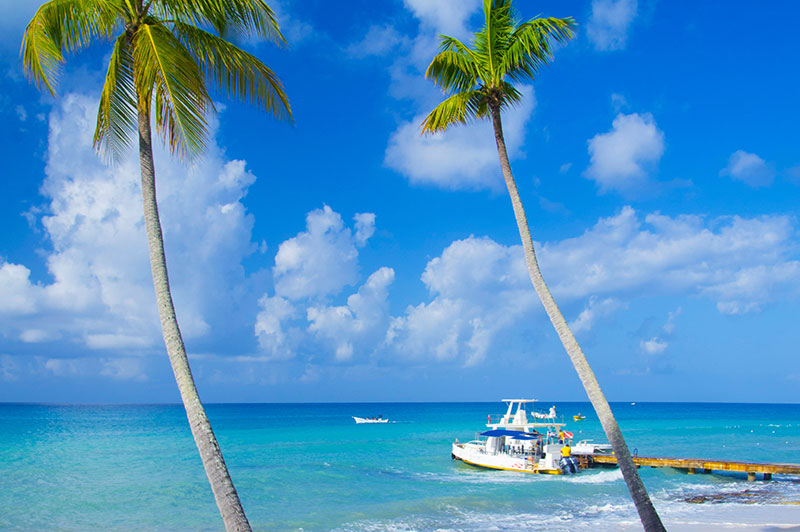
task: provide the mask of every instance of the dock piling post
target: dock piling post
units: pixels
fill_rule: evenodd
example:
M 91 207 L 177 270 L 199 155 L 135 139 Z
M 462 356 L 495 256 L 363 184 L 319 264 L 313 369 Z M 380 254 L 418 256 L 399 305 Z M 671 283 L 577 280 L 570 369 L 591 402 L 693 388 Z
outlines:
M 755 472 L 748 472 L 747 475 L 747 480 L 750 481 L 754 481 L 756 480 L 756 476 Z

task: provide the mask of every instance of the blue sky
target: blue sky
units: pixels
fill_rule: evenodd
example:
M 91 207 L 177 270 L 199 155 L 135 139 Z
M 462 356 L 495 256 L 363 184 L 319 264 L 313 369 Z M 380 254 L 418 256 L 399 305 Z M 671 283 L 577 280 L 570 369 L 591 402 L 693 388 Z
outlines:
M 496 400 L 506 396 L 531 396 L 547 400 L 584 400 L 584 392 L 528 281 L 511 208 L 502 182 L 490 125 L 481 123 L 422 138 L 418 124 L 442 96 L 423 76 L 442 32 L 465 39 L 482 23 L 479 2 L 458 0 L 351 1 L 283 0 L 273 4 L 291 47 L 284 50 L 256 43 L 249 45 L 283 80 L 297 120 L 293 127 L 220 96 L 206 155 L 189 169 L 158 150 L 156 168 L 169 267 L 177 309 L 199 390 L 205 401 L 407 401 Z M 574 16 L 578 34 L 532 84 L 522 86 L 525 102 L 503 115 L 512 164 L 538 249 L 543 272 L 610 400 L 797 402 L 799 366 L 800 240 L 797 200 L 800 190 L 798 40 L 770 23 L 800 16 L 796 2 L 696 4 L 628 0 L 517 2 L 520 17 Z M 143 231 L 137 161 L 132 157 L 110 168 L 92 152 L 91 136 L 105 64 L 106 42 L 69 59 L 55 99 L 37 92 L 21 73 L 18 42 L 37 4 L 1 0 L 0 46 L 3 177 L 0 248 L 0 401 L 109 402 L 166 402 L 179 400 L 160 338 Z

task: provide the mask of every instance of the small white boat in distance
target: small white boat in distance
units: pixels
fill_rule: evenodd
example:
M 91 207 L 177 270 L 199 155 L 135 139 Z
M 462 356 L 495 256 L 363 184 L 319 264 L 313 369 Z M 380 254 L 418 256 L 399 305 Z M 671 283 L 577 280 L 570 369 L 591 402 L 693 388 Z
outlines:
M 479 434 L 477 439 L 464 443 L 456 441 L 452 444 L 451 457 L 474 466 L 494 469 L 557 475 L 578 472 L 579 462 L 575 455 L 590 454 L 606 447 L 602 445 L 597 445 L 585 440 L 571 447 L 571 442 L 574 435 L 564 429 L 565 425 L 556 415 L 555 406 L 548 412 L 536 412 L 532 407 L 529 411 L 526 405 L 536 402 L 531 399 L 503 399 L 508 405 L 507 413 L 494 423 L 490 415 L 486 426 L 490 429 Z
M 388 423 L 388 418 L 384 418 L 380 416 L 368 418 L 364 418 L 352 416 L 356 424 L 373 423 Z

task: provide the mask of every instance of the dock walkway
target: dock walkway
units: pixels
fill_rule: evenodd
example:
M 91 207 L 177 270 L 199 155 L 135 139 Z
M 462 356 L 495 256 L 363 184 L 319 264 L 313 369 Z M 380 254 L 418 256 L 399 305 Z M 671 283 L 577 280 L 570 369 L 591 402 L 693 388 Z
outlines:
M 714 471 L 742 472 L 747 474 L 748 480 L 752 481 L 756 480 L 756 474 L 762 474 L 764 480 L 770 480 L 773 474 L 800 475 L 800 464 L 777 464 L 720 460 L 694 459 L 659 457 L 634 456 L 633 461 L 639 467 L 668 467 L 687 470 L 689 474 L 700 473 L 710 473 Z M 584 463 L 580 464 L 584 467 L 601 467 L 605 465 L 616 465 L 617 461 L 614 455 L 593 454 L 587 455 Z

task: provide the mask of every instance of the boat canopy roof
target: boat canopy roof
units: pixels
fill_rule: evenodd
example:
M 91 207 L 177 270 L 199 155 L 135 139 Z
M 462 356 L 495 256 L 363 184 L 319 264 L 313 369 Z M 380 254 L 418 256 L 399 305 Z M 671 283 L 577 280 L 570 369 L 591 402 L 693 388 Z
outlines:
M 527 440 L 536 439 L 542 435 L 537 432 L 526 433 L 524 432 L 511 430 L 501 429 L 493 429 L 480 433 L 481 436 L 489 436 L 494 437 L 505 436 L 509 436 L 513 439 L 523 440 Z

